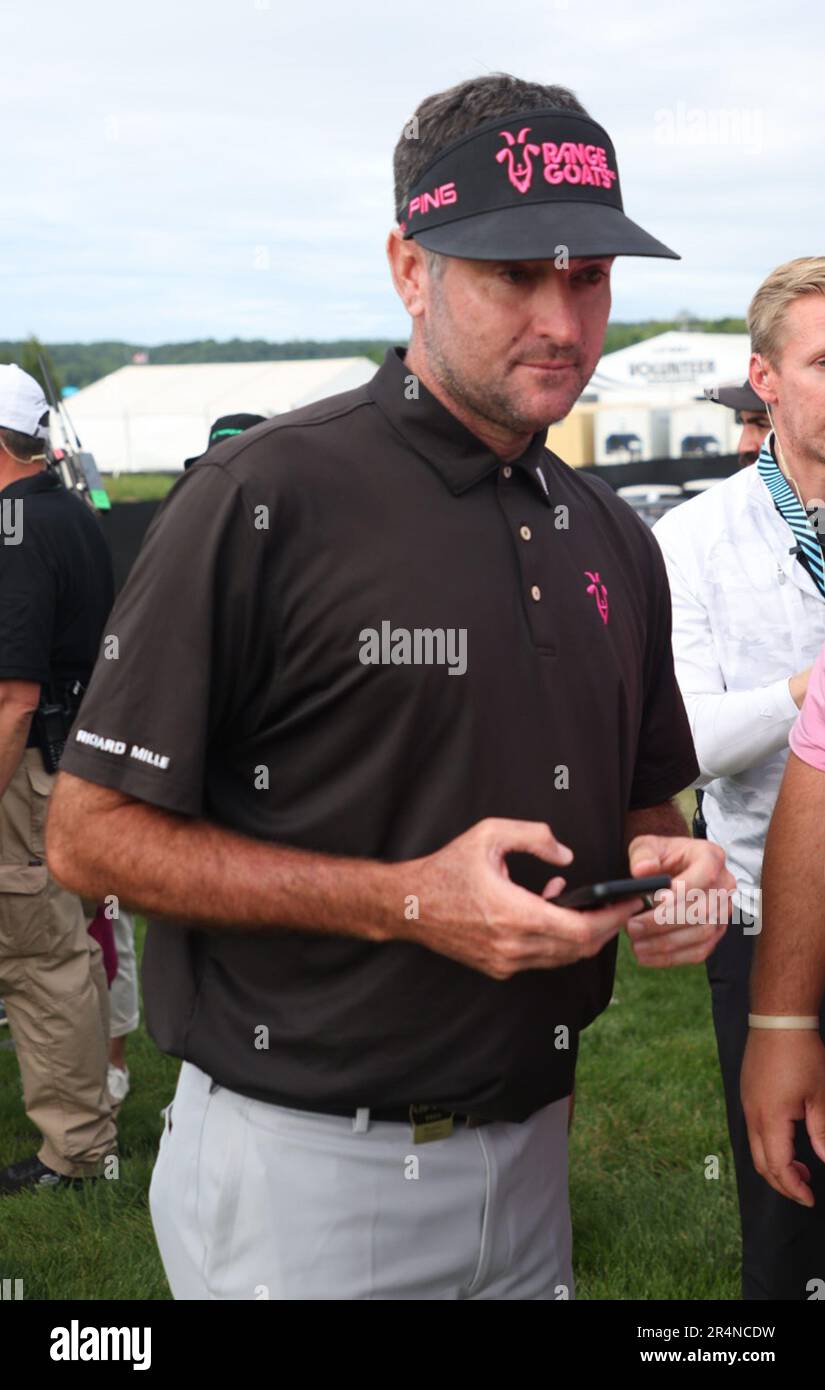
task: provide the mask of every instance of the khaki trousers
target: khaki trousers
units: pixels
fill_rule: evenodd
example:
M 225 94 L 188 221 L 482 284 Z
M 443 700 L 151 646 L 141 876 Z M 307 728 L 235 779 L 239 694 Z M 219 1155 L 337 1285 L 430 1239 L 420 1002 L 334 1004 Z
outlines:
M 66 1176 L 80 1177 L 99 1172 L 102 1158 L 116 1149 L 116 1128 L 107 1089 L 109 1018 L 108 991 L 100 948 L 88 934 L 86 914 L 79 898 L 60 887 L 45 864 L 45 820 L 54 776 L 45 772 L 40 751 L 28 748 L 0 804 L 0 996 L 4 1001 L 20 1068 L 26 1112 L 44 1138 L 37 1157 L 49 1167 Z

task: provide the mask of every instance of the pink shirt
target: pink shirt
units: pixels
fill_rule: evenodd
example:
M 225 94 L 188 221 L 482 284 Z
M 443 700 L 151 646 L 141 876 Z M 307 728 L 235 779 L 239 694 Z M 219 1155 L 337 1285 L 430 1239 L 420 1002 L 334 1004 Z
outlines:
M 791 728 L 789 735 L 789 745 L 795 755 L 817 770 L 825 771 L 825 644 L 821 649 L 811 670 L 806 693 L 800 712 Z

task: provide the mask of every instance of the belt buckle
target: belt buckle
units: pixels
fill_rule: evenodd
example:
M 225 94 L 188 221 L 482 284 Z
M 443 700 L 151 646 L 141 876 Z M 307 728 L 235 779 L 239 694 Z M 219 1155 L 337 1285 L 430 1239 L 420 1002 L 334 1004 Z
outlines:
M 412 1131 L 413 1143 L 418 1144 L 448 1138 L 454 1131 L 454 1114 L 431 1105 L 411 1104 L 409 1108 L 409 1118 Z

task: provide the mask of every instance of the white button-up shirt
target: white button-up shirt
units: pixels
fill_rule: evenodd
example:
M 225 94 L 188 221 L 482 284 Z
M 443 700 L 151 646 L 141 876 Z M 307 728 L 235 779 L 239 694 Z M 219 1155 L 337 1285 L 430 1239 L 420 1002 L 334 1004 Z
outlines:
M 710 839 L 725 848 L 729 869 L 737 879 L 740 906 L 754 912 L 759 904 L 751 890 L 760 884 L 764 842 L 787 757 L 789 732 L 799 712 L 790 692 L 788 678 L 812 664 L 825 640 L 825 602 L 801 562 L 788 552 L 795 542 L 791 529 L 778 512 L 756 466 L 747 466 L 702 494 L 665 514 L 652 529 L 664 552 L 672 596 L 674 661 L 702 774 L 695 785 L 706 789 L 703 807 Z

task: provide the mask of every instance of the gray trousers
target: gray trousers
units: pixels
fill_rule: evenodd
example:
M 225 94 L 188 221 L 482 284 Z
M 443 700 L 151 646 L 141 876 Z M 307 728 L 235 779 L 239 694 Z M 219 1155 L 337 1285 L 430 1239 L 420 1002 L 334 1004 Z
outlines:
M 459 1124 L 449 1138 L 415 1145 L 406 1123 L 372 1122 L 356 1129 L 352 1119 L 298 1111 L 252 1100 L 211 1084 L 208 1075 L 184 1061 L 173 1102 L 168 1106 L 149 1196 L 154 1229 L 173 1297 L 185 1300 L 553 1300 L 573 1297 L 567 1170 L 568 1098 L 552 1103 L 521 1124 L 495 1123 L 471 1129 Z

